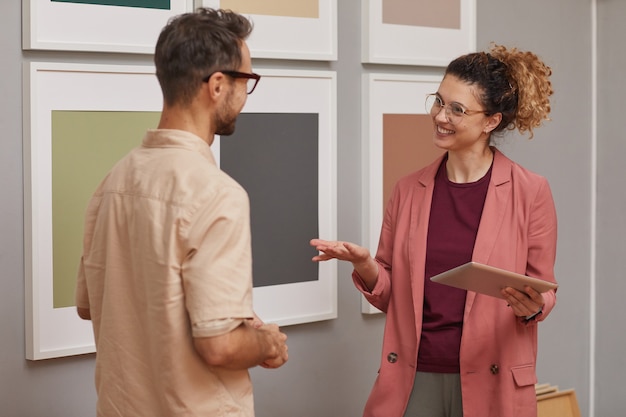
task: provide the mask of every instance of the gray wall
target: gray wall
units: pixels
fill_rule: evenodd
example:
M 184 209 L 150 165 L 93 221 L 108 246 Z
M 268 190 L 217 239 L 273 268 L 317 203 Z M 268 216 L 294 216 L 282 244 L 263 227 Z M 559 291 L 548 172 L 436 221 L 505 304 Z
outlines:
M 610 318 L 621 314 L 619 298 L 626 288 L 619 263 L 626 227 L 623 217 L 625 199 L 619 191 L 623 170 L 621 157 L 626 149 L 617 133 L 624 93 L 619 69 L 625 62 L 622 22 L 626 9 L 620 0 L 599 1 L 600 42 L 599 65 L 600 110 L 598 136 L 598 227 L 597 310 L 591 305 L 594 237 L 592 227 L 593 165 L 592 104 L 592 14 L 590 2 L 581 0 L 478 0 L 478 49 L 486 49 L 491 41 L 536 51 L 553 67 L 554 94 L 552 120 L 539 130 L 532 141 L 510 135 L 501 147 L 508 155 L 550 179 L 559 215 L 559 241 L 557 272 L 560 283 L 559 302 L 551 318 L 540 326 L 539 381 L 576 389 L 583 416 L 605 417 L 626 415 L 621 377 L 626 370 L 623 354 L 625 336 Z M 8 417 L 81 417 L 94 415 L 93 355 L 33 362 L 24 360 L 24 274 L 23 255 L 22 119 L 21 66 L 26 60 L 60 60 L 105 63 L 150 64 L 150 57 L 109 55 L 30 52 L 21 52 L 21 1 L 3 0 L 0 4 L 0 121 L 3 133 L 0 163 L 0 346 L 0 415 Z M 258 417 L 359 417 L 377 370 L 384 317 L 360 315 L 360 297 L 352 286 L 347 265 L 339 265 L 339 319 L 329 321 L 288 327 L 291 361 L 279 371 L 253 369 Z M 255 68 L 279 66 L 294 68 L 330 69 L 338 71 L 338 234 L 341 239 L 361 242 L 360 79 L 362 72 L 419 72 L 425 69 L 360 64 L 360 0 L 339 0 L 339 61 L 332 63 L 254 61 Z M 589 412 L 593 380 L 595 396 L 595 414 Z M 597 339 L 592 342 L 594 321 L 597 315 Z M 599 345 L 591 361 L 593 343 Z
M 626 200 L 624 190 L 624 156 L 626 152 L 626 144 L 623 133 L 623 113 L 625 108 L 626 86 L 624 71 L 626 67 L 626 46 L 624 42 L 624 18 L 626 14 L 626 3 L 619 0 L 599 0 L 598 5 L 598 163 L 597 268 L 597 301 L 596 318 L 597 322 L 595 366 L 596 374 L 596 417 L 626 415 L 626 407 L 624 375 L 626 371 L 624 312 L 621 308 L 626 288 L 624 253 L 626 246 Z
M 557 306 L 550 318 L 540 326 L 538 373 L 539 381 L 557 385 L 562 389 L 575 388 L 583 415 L 593 416 L 589 412 L 591 325 L 590 293 L 592 268 L 591 251 L 594 244 L 591 233 L 592 163 L 591 87 L 592 81 L 592 23 L 590 2 L 586 0 L 530 1 L 521 2 L 513 0 L 479 1 L 478 20 L 478 46 L 486 47 L 491 40 L 537 52 L 553 69 L 553 94 L 551 120 L 537 130 L 533 140 L 509 137 L 502 149 L 521 164 L 547 177 L 550 182 L 558 212 L 559 233 L 556 272 L 559 285 Z

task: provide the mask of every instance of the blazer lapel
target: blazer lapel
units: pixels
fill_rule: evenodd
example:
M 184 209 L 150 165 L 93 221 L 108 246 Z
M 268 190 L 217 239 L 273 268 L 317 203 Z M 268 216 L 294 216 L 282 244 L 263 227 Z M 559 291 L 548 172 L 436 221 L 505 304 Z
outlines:
M 408 247 L 409 270 L 413 299 L 419 301 L 413 303 L 415 317 L 417 318 L 416 323 L 421 323 L 423 312 L 424 278 L 424 268 L 425 262 L 428 227 L 434 187 L 434 180 L 438 169 L 445 155 L 445 153 L 424 170 L 418 178 L 414 187 L 411 204 L 410 227 L 408 235 L 409 240 Z
M 486 197 L 475 243 L 473 253 L 472 260 L 476 262 L 487 263 L 494 247 L 497 236 L 505 216 L 505 210 L 511 199 L 511 161 L 495 149 L 494 161 L 491 180 Z
M 487 264 L 496 242 L 495 238 L 498 234 L 504 220 L 507 205 L 510 204 L 512 187 L 511 176 L 511 166 L 512 162 L 494 147 L 494 158 L 491 181 L 487 193 L 475 243 L 472 257 L 472 261 L 480 263 Z M 476 294 L 472 292 L 467 293 L 465 313 L 468 314 L 471 309 Z

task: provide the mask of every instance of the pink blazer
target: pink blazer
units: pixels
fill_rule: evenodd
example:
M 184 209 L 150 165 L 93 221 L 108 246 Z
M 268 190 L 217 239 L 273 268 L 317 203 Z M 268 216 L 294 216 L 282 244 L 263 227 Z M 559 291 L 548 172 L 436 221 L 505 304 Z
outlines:
M 387 314 L 379 373 L 365 408 L 364 417 L 403 417 L 414 381 L 422 319 L 425 252 L 430 209 L 436 172 L 442 157 L 431 165 L 400 180 L 396 185 L 385 212 L 376 259 L 379 264 L 379 278 L 371 294 L 358 275 L 353 273 L 354 284 L 372 304 Z M 467 291 L 460 355 L 460 371 L 464 417 L 537 417 L 535 388 L 536 378 L 537 322 L 525 323 L 515 316 L 504 300 Z M 557 234 L 557 221 L 553 199 L 546 179 L 523 168 L 496 150 L 491 178 L 475 244 L 472 260 L 553 282 Z M 556 303 L 555 291 L 544 293 L 546 304 L 537 321 L 545 320 Z

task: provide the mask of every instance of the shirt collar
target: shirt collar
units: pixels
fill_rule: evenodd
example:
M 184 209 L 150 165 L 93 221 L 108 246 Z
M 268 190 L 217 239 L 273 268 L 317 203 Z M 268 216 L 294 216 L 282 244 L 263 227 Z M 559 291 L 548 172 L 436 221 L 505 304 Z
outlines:
M 181 130 L 171 129 L 150 129 L 146 132 L 141 145 L 148 148 L 165 148 L 169 147 L 176 148 L 181 148 L 200 153 L 213 164 L 217 165 L 212 151 L 208 143 L 198 136 L 190 132 Z

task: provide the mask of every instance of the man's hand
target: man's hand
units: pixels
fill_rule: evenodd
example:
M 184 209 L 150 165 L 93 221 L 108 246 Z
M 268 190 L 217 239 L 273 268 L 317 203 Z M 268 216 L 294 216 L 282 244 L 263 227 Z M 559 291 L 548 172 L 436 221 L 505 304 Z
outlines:
M 274 324 L 264 324 L 257 330 L 269 333 L 267 334 L 272 343 L 274 354 L 259 365 L 265 368 L 274 369 L 279 367 L 286 363 L 288 359 L 288 347 L 286 344 L 287 336 L 279 330 L 278 326 Z

